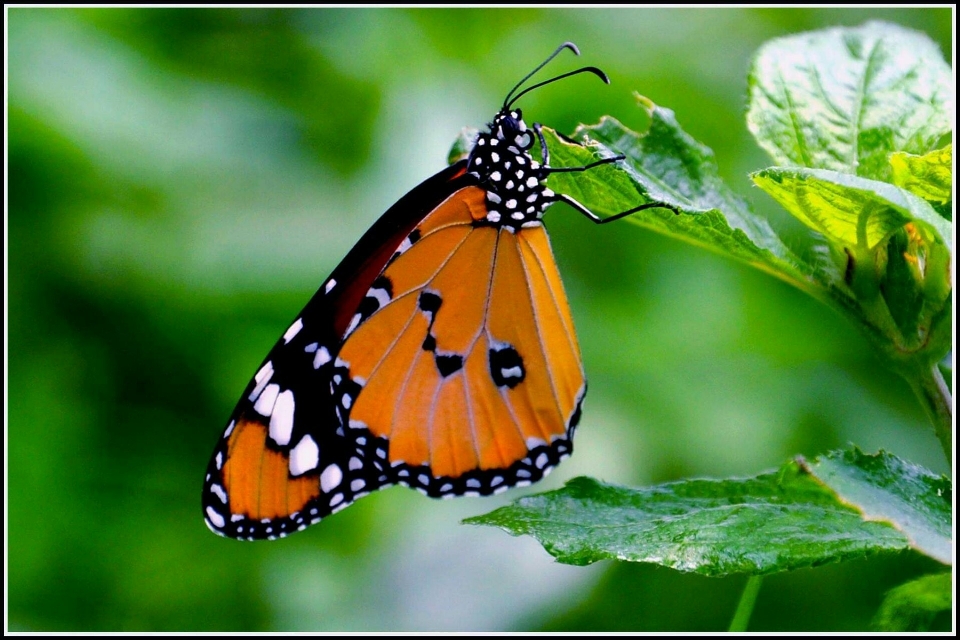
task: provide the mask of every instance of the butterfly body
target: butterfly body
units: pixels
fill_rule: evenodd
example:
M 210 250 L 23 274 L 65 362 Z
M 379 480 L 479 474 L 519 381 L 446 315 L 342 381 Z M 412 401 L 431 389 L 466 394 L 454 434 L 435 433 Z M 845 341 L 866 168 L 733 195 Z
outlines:
M 433 497 L 492 494 L 538 481 L 569 454 L 587 386 L 572 318 L 541 217 L 550 204 L 564 198 L 547 189 L 548 153 L 536 124 L 532 131 L 506 101 L 486 132 L 479 133 L 470 155 L 425 181 L 393 205 L 356 244 L 274 346 L 239 401 L 208 465 L 203 494 L 204 519 L 214 533 L 240 539 L 279 538 L 317 522 L 375 490 L 399 483 Z M 536 133 L 541 142 L 541 159 L 531 157 Z

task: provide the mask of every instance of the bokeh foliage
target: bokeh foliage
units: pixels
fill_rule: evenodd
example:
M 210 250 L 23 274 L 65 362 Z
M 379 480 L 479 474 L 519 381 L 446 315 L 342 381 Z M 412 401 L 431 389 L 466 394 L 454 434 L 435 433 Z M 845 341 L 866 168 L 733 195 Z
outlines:
M 945 53 L 953 50 L 950 10 L 120 10 L 8 9 L 8 603 L 10 628 L 42 630 L 286 630 L 389 629 L 700 630 L 725 628 L 743 584 L 740 578 L 713 579 L 600 563 L 587 570 L 555 565 L 541 548 L 458 522 L 516 498 L 437 502 L 399 488 L 372 496 L 303 534 L 270 544 L 240 544 L 213 536 L 202 524 L 198 495 L 207 458 L 239 393 L 267 349 L 366 227 L 406 190 L 444 166 L 447 150 L 461 127 L 488 121 L 508 88 L 562 41 L 571 40 L 614 80 L 610 88 L 580 77 L 524 97 L 524 115 L 566 133 L 611 113 L 635 131 L 646 126 L 633 90 L 674 111 L 688 132 L 714 149 L 720 176 L 801 248 L 806 231 L 751 186 L 746 174 L 769 165 L 744 123 L 747 67 L 754 51 L 771 37 L 878 18 L 926 32 Z M 936 471 L 948 471 L 933 435 L 907 384 L 878 364 L 866 339 L 845 321 L 779 280 L 625 223 L 598 229 L 559 204 L 546 218 L 579 332 L 590 388 L 575 455 L 535 490 L 555 488 L 577 474 L 637 486 L 697 475 L 748 475 L 797 453 L 813 457 L 853 440 L 865 450 L 885 449 Z M 866 630 L 887 589 L 930 571 L 932 562 L 908 552 L 768 578 L 761 593 L 751 630 Z

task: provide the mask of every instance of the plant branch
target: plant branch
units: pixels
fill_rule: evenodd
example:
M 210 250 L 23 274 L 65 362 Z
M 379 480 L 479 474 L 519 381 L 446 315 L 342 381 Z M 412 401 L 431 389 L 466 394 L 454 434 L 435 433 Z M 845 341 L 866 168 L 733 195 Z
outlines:
M 746 631 L 751 617 L 762 582 L 762 576 L 750 576 L 747 581 L 728 631 L 741 633 Z
M 935 364 L 930 367 L 919 371 L 917 375 L 912 377 L 910 381 L 920 401 L 932 422 L 948 462 L 952 466 L 952 444 L 953 436 L 952 432 L 953 408 L 952 395 L 942 376 L 938 366 Z

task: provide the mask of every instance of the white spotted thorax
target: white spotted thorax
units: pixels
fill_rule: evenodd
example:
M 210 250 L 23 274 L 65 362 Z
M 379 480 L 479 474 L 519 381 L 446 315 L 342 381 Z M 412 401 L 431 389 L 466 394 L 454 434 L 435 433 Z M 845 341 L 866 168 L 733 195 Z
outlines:
M 539 162 L 533 160 L 529 152 L 533 145 L 534 135 L 523 120 L 521 109 L 511 110 L 504 109 L 497 114 L 490 126 L 490 132 L 480 132 L 468 159 L 468 172 L 479 179 L 481 187 L 485 188 L 488 213 L 485 220 L 492 226 L 502 227 L 514 232 L 520 228 L 539 225 L 545 209 L 554 202 L 554 193 L 545 187 L 546 172 Z

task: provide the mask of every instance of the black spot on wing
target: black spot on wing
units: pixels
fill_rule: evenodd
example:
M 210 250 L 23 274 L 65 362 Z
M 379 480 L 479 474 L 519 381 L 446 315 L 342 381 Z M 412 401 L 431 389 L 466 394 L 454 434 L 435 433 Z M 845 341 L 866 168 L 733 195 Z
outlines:
M 434 314 L 438 311 L 442 303 L 442 300 L 438 294 L 427 291 L 423 291 L 420 295 L 418 301 L 419 308 L 425 313 Z
M 489 362 L 492 379 L 497 386 L 514 388 L 525 379 L 525 368 L 520 354 L 510 345 L 493 347 L 489 351 Z
M 385 291 L 388 298 L 393 299 L 393 293 L 392 282 L 388 277 L 381 275 L 372 283 L 371 289 L 381 289 Z
M 376 298 L 369 296 L 365 296 L 358 307 L 357 313 L 364 319 L 368 318 L 380 308 L 380 303 Z
M 447 377 L 463 368 L 463 360 L 462 356 L 455 354 L 445 355 L 435 354 L 435 359 L 439 372 L 443 377 Z

